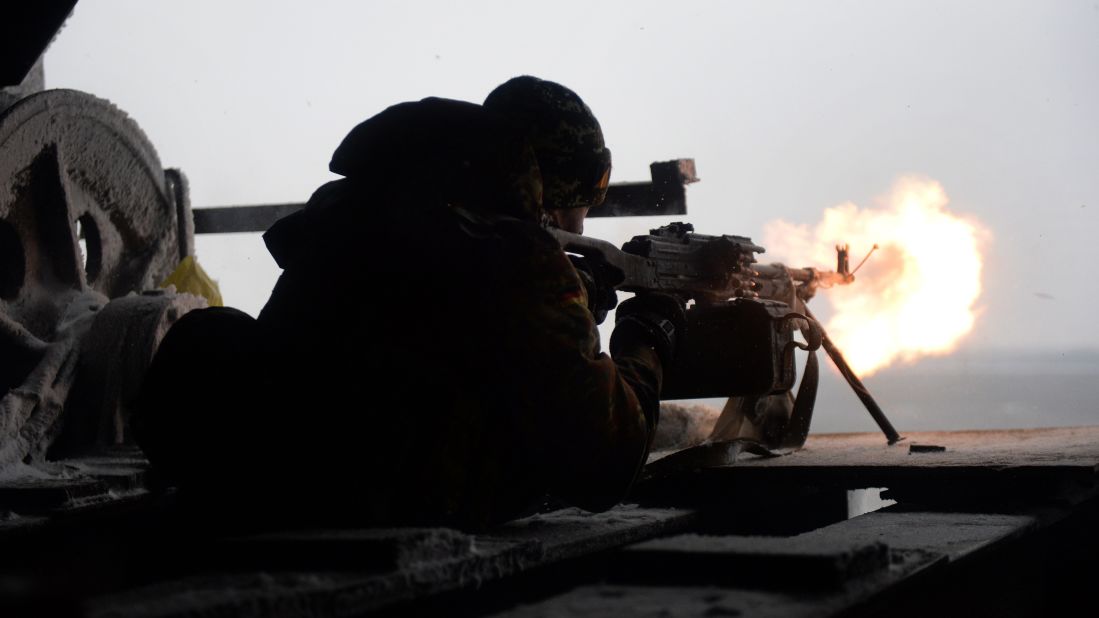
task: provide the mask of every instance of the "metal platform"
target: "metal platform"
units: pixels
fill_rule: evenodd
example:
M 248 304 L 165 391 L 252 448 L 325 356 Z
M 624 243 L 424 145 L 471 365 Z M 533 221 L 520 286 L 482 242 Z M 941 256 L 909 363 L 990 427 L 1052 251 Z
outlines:
M 171 497 L 143 491 L 139 460 L 85 462 L 85 481 L 73 477 L 70 491 L 0 483 L 0 497 L 12 512 L 0 530 L 5 556 L 26 556 L 19 548 L 36 547 L 35 560 L 3 564 L 7 609 L 46 608 L 52 613 L 96 616 L 355 615 L 668 616 L 720 616 L 947 615 L 1048 615 L 1090 596 L 1089 580 L 1099 573 L 1099 490 L 1095 484 L 1099 455 L 1099 427 L 1085 428 L 915 434 L 896 446 L 886 446 L 879 434 L 813 435 L 803 451 L 778 459 L 747 458 L 732 466 L 683 473 L 640 486 L 636 498 L 644 502 L 593 515 L 569 509 L 547 512 L 477 536 L 446 529 L 361 529 L 245 535 L 198 528 L 171 505 Z M 852 497 L 875 497 L 878 492 L 880 487 L 897 504 L 850 518 Z

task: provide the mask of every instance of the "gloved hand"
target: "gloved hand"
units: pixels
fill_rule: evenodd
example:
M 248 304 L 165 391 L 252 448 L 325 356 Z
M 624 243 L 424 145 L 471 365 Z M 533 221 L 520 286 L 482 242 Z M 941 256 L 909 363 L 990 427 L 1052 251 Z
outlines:
M 568 255 L 569 259 L 579 275 L 588 297 L 588 307 L 595 319 L 596 324 L 601 324 L 605 321 L 608 311 L 615 308 L 618 301 L 615 286 L 624 279 L 624 274 L 617 268 L 601 260 L 592 260 L 578 255 Z
M 686 323 L 685 307 L 684 302 L 672 295 L 656 293 L 638 295 L 623 302 L 616 311 L 616 325 L 610 339 L 609 346 L 612 356 L 629 347 L 639 345 L 652 346 L 660 357 L 662 366 L 667 367 L 675 357 L 678 341 L 682 338 Z

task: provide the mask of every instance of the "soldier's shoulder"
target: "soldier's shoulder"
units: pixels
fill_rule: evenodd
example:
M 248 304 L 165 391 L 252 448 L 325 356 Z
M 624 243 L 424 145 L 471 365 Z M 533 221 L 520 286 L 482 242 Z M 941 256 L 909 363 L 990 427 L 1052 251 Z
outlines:
M 505 258 L 517 264 L 522 264 L 527 267 L 550 268 L 557 270 L 566 270 L 571 268 L 568 261 L 559 244 L 542 226 L 532 222 L 516 220 L 501 220 L 494 225 L 501 242 Z
M 513 240 L 517 243 L 534 250 L 551 250 L 555 252 L 561 252 L 560 245 L 552 235 L 539 224 L 529 221 L 511 218 L 502 218 L 496 224 L 502 235 Z

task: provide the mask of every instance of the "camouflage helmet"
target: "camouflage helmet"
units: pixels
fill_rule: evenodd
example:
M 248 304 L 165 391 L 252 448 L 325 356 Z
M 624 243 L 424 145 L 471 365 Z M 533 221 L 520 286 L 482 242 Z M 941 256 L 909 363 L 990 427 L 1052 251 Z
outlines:
M 484 103 L 484 107 L 499 114 L 526 136 L 534 150 L 543 178 L 543 207 L 549 209 L 562 209 L 597 206 L 605 199 L 611 166 L 611 155 L 605 144 L 600 125 L 590 109 L 575 92 L 557 83 L 529 76 L 520 76 L 505 82 L 490 93 Z

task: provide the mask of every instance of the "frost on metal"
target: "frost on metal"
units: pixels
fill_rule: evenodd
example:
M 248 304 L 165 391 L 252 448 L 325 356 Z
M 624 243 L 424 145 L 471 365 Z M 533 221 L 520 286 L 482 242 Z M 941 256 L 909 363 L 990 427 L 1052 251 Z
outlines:
M 150 141 L 131 119 L 108 102 L 77 91 L 55 90 L 27 96 L 0 114 L 0 474 L 21 464 L 41 462 L 59 435 L 68 447 L 77 449 L 125 441 L 125 407 L 167 327 L 184 312 L 204 304 L 201 299 L 169 292 L 138 296 L 132 293 L 155 288 L 190 250 L 189 225 L 179 219 L 189 217 L 185 180 L 178 174 L 168 181 Z

